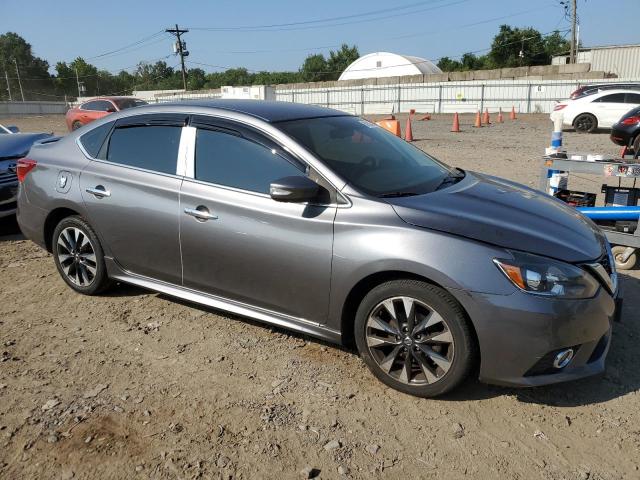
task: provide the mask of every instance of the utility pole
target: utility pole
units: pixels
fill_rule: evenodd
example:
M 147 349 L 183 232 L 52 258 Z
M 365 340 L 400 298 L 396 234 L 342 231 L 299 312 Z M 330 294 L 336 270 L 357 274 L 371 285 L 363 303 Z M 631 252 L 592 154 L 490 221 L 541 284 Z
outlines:
M 82 97 L 82 95 L 84 87 L 79 80 L 78 71 L 77 72 L 77 67 L 74 67 L 76 77 L 78 93 L 78 97 Z
M 576 29 L 577 21 L 577 0 L 572 0 L 572 15 L 571 19 L 572 23 L 571 42 L 570 57 L 570 63 L 574 64 L 577 63 L 577 53 L 578 49 L 577 40 L 577 27 Z
M 16 69 L 17 77 L 19 85 L 21 96 L 23 102 L 25 101 L 20 76 L 20 74 L 16 58 L 13 58 Z
M 189 55 L 189 53 L 186 49 L 186 43 L 183 43 L 181 39 L 181 34 L 187 33 L 190 31 L 187 29 L 179 29 L 178 24 L 176 24 L 174 29 L 166 29 L 165 32 L 173 34 L 177 37 L 177 51 L 176 53 L 180 55 L 181 61 L 182 76 L 183 82 L 183 87 L 186 92 L 187 88 L 187 79 L 185 65 L 184 61 L 184 57 Z
M 4 69 L 6 82 L 7 84 L 7 88 L 9 99 L 9 101 L 12 101 L 12 97 L 9 79 L 7 71 L 5 65 L 5 71 Z

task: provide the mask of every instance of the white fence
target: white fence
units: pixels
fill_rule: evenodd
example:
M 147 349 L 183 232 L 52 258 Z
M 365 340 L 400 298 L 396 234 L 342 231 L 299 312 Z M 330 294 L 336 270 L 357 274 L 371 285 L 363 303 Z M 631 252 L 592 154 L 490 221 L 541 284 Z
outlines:
M 57 114 L 64 114 L 69 109 L 68 104 L 64 102 L 42 101 L 2 101 L 0 104 L 0 116 L 13 116 L 34 115 Z
M 513 107 L 520 113 L 550 113 L 556 102 L 567 98 L 581 84 L 639 81 L 638 79 L 619 79 L 596 82 L 592 80 L 509 80 L 421 83 L 394 84 L 388 85 L 369 85 L 352 87 L 306 88 L 293 88 L 289 89 L 280 87 L 276 90 L 276 100 L 318 105 L 342 110 L 354 114 L 388 114 L 394 112 L 407 112 L 411 109 L 425 113 L 455 113 L 474 112 L 487 108 L 492 112 L 502 109 L 509 110 Z

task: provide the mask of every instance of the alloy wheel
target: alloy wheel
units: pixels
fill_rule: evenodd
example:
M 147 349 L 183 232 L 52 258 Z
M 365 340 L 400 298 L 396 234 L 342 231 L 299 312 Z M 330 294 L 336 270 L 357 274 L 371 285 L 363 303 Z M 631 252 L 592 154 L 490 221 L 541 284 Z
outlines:
M 97 261 L 94 248 L 88 236 L 81 230 L 75 227 L 67 227 L 61 231 L 58 237 L 56 252 L 61 269 L 70 281 L 74 284 L 81 287 L 89 287 L 93 282 L 97 272 Z
M 454 340 L 446 321 L 434 308 L 412 297 L 403 296 L 390 298 L 381 302 L 372 309 L 366 324 L 366 341 L 370 353 L 380 369 L 393 379 L 408 385 L 418 385 L 433 384 L 445 376 L 451 367 L 454 357 Z

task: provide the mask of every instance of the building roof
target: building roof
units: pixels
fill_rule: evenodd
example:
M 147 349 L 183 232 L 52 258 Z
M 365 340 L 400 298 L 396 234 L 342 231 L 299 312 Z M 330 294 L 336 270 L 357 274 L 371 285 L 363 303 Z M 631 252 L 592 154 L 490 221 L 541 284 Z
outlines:
M 339 116 L 347 116 L 345 112 L 318 106 L 303 104 L 278 101 L 271 101 L 244 99 L 218 99 L 204 100 L 190 100 L 177 102 L 157 104 L 158 106 L 195 107 L 212 108 L 219 109 L 241 113 L 255 117 L 267 122 L 276 122 L 312 118 Z M 153 106 L 146 106 L 145 109 L 153 108 Z
M 420 57 L 399 54 L 388 52 L 375 52 L 363 56 L 351 63 L 340 76 L 339 80 L 346 80 L 360 78 L 371 78 L 408 75 L 430 74 L 443 73 L 435 64 L 428 60 Z

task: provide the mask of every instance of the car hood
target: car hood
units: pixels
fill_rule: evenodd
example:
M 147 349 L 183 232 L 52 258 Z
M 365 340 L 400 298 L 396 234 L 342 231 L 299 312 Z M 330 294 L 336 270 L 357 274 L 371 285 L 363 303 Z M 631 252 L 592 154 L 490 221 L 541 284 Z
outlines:
M 598 259 L 604 252 L 604 236 L 594 223 L 573 208 L 548 195 L 510 181 L 473 172 L 467 172 L 465 178 L 451 187 L 423 195 L 387 199 L 401 219 L 410 224 L 466 237 L 506 248 L 528 252 L 575 263 Z
M 0 159 L 15 158 L 23 157 L 27 154 L 34 142 L 46 138 L 53 136 L 48 133 L 18 133 L 12 134 L 0 135 Z

